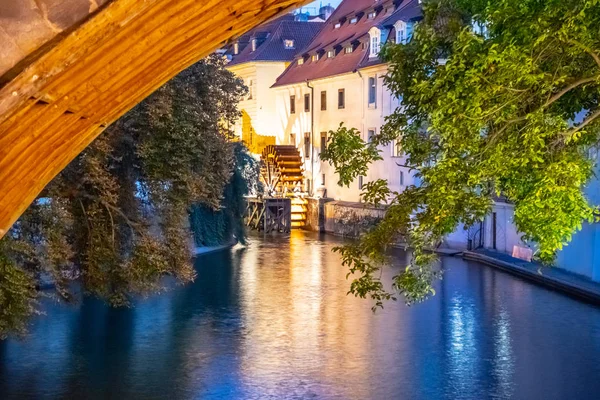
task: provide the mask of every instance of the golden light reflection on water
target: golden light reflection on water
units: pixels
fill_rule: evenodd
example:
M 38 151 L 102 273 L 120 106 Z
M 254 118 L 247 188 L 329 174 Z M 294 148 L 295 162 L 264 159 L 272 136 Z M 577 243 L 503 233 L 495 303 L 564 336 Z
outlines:
M 319 386 L 327 386 L 326 379 L 333 383 L 340 380 L 340 368 L 344 369 L 343 379 L 352 383 L 354 393 L 347 393 L 352 399 L 361 394 L 367 397 L 371 384 L 368 379 L 371 359 L 369 355 L 373 326 L 369 321 L 377 317 L 370 311 L 370 304 L 346 295 L 350 284 L 345 278 L 347 270 L 340 265 L 339 256 L 331 251 L 331 245 L 308 238 L 304 232 L 292 231 L 287 244 L 277 243 L 277 249 L 271 249 L 272 257 L 261 257 L 265 252 L 264 246 L 272 246 L 267 243 L 250 247 L 244 255 L 241 281 L 246 282 L 241 289 L 247 324 L 253 324 L 253 333 L 245 337 L 243 364 L 242 369 L 250 382 L 260 376 L 263 387 L 275 389 L 280 382 L 281 374 L 292 369 L 299 372 L 295 378 L 305 383 L 310 393 L 310 385 L 317 381 Z M 281 270 L 280 266 L 288 264 L 289 268 Z

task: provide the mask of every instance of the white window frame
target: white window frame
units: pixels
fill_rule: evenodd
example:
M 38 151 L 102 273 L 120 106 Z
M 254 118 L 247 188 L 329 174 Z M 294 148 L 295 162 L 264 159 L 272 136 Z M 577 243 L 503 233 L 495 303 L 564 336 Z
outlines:
M 292 39 L 285 39 L 284 41 L 284 45 L 285 49 L 294 49 L 295 47 L 295 41 Z
M 312 56 L 312 61 L 315 62 L 319 60 L 319 58 L 320 58 L 318 53 L 317 53 L 313 55 Z
M 345 49 L 345 54 L 349 54 L 353 52 L 353 46 L 349 45 L 351 46 L 346 46 Z
M 334 29 L 339 29 L 341 26 L 341 22 L 337 22 L 334 26 Z
M 253 52 L 256 51 L 257 45 L 257 39 L 255 38 L 254 37 L 251 41 L 251 48 Z
M 407 30 L 408 26 L 405 21 L 398 20 L 394 25 L 396 33 L 396 43 L 399 44 L 406 44 L 408 40 L 407 34 L 408 28 Z
M 377 76 L 375 75 L 370 75 L 372 76 L 368 76 L 367 81 L 368 88 L 367 93 L 368 106 L 371 110 L 372 109 L 376 108 L 377 104 Z M 373 79 L 374 85 L 374 93 L 373 100 L 372 102 L 370 97 L 372 85 L 371 84 L 371 79 Z
M 411 22 L 407 22 L 399 20 L 394 24 L 395 32 L 396 30 L 396 35 L 395 39 L 397 44 L 406 44 L 411 41 L 413 33 L 415 27 L 415 23 Z
M 352 17 L 349 22 L 351 24 L 356 24 L 358 21 L 358 17 Z
M 370 49 L 369 56 L 370 58 L 375 57 L 377 57 L 379 53 L 381 44 L 381 30 L 375 27 L 373 27 L 369 30 L 370 40 L 369 38 Z
M 367 143 L 371 143 L 373 138 L 377 133 L 376 132 L 376 128 L 372 127 L 374 128 L 368 128 L 367 131 L 367 136 L 366 141 Z
M 299 65 L 303 65 L 304 61 L 304 57 L 303 59 L 302 57 L 298 59 L 297 64 Z
M 391 157 L 398 158 L 402 157 L 402 152 L 401 143 L 400 141 L 396 139 L 391 142 Z
M 238 55 L 239 53 L 239 43 L 237 42 L 235 43 L 234 44 L 234 55 Z
M 329 58 L 333 58 L 335 55 L 335 51 L 333 50 L 329 50 L 327 53 L 327 57 Z

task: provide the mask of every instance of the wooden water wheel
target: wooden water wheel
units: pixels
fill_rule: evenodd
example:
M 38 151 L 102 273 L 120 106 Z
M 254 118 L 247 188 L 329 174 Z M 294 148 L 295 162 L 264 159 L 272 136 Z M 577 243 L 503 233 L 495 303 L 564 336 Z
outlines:
M 268 145 L 263 151 L 261 158 L 261 180 L 265 187 L 265 194 L 269 196 L 278 197 L 284 197 L 289 194 L 304 192 L 303 162 L 299 152 L 295 146 L 289 145 Z
M 292 199 L 292 227 L 300 227 L 304 226 L 306 220 L 307 204 L 303 170 L 303 160 L 297 148 L 292 145 L 268 145 L 263 151 L 261 158 L 261 180 L 265 189 L 265 195 L 271 197 L 288 197 Z

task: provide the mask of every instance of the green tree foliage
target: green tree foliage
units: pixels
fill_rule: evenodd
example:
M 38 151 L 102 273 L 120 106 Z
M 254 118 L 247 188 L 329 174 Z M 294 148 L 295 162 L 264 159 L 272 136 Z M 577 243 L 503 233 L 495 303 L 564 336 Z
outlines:
M 36 311 L 35 303 L 39 293 L 35 288 L 45 281 L 52 280 L 60 297 L 67 299 L 72 297 L 73 280 L 77 279 L 85 292 L 100 297 L 115 306 L 129 305 L 132 295 L 143 295 L 161 290 L 163 276 L 168 275 L 183 283 L 194 280 L 195 274 L 191 261 L 192 238 L 189 229 L 189 210 L 194 203 L 215 211 L 223 207 L 223 196 L 234 175 L 237 160 L 245 154 L 231 140 L 229 128 L 238 116 L 237 104 L 246 91 L 242 82 L 224 68 L 224 61 L 215 55 L 196 64 L 180 74 L 110 127 L 60 174 L 54 179 L 0 243 L 0 336 L 25 329 L 28 317 Z M 246 186 L 237 184 L 237 192 L 230 191 L 230 200 L 236 202 Z
M 222 202 L 223 206 L 217 210 L 203 204 L 197 204 L 193 206 L 190 218 L 193 235 L 196 246 L 214 246 L 229 243 L 235 240 L 245 244 L 245 236 L 243 220 L 246 205 L 245 196 L 250 193 L 255 193 L 260 191 L 258 187 L 260 170 L 258 162 L 247 150 L 245 146 L 240 143 L 236 143 L 234 149 L 235 160 L 233 173 L 225 189 Z
M 552 263 L 556 251 L 567 244 L 584 221 L 593 221 L 595 207 L 589 204 L 582 190 L 592 175 L 594 163 L 588 156 L 588 149 L 597 143 L 600 127 L 600 0 L 424 0 L 424 19 L 416 26 L 412 40 L 407 45 L 389 45 L 382 50 L 390 66 L 384 83 L 403 103 L 388 119 L 373 143 L 379 146 L 388 145 L 393 139 L 401 142 L 407 164 L 422 183 L 399 194 L 388 193 L 389 208 L 383 221 L 357 244 L 340 248 L 343 260 L 358 276 L 352 285 L 352 293 L 363 297 L 370 296 L 380 304 L 382 299 L 392 298 L 397 291 L 410 303 L 423 300 L 433 293 L 432 281 L 441 274 L 432 267 L 435 257 L 427 252 L 461 224 L 469 227 L 490 212 L 495 196 L 502 194 L 515 204 L 514 222 L 525 240 L 537 243 L 536 256 L 545 263 Z M 388 292 L 377 279 L 380 266 L 385 263 L 384 250 L 399 235 L 415 249 L 409 266 L 394 279 L 394 289 Z M 345 183 L 364 172 L 364 165 L 356 166 L 336 154 L 331 157 Z M 382 201 L 384 191 L 379 184 L 368 186 L 364 198 L 371 201 Z M 331 142 L 344 147 L 346 132 L 331 132 Z M 354 144 L 349 150 L 337 149 L 338 154 L 353 154 L 359 151 Z

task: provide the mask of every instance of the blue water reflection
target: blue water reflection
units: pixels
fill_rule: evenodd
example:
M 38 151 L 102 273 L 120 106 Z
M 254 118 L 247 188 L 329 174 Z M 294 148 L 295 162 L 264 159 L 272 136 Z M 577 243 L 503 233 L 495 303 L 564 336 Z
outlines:
M 251 240 L 250 247 L 203 256 L 197 262 L 198 278 L 195 283 L 137 302 L 132 309 L 111 309 L 93 298 L 75 306 L 44 303 L 46 315 L 35 319 L 29 337 L 23 341 L 10 340 L 0 344 L 0 399 L 72 398 L 215 399 L 504 399 L 600 399 L 600 310 L 480 265 L 453 258 L 444 259 L 445 279 L 437 286 L 437 295 L 428 302 L 408 308 L 400 303 L 387 304 L 385 309 L 373 315 L 368 302 L 346 296 L 349 285 L 337 255 L 330 251 L 338 240 L 295 231 L 291 236 Z M 405 261 L 405 254 L 398 254 L 398 269 Z M 385 280 L 395 271 L 387 270 Z

